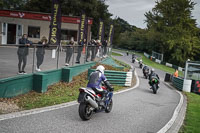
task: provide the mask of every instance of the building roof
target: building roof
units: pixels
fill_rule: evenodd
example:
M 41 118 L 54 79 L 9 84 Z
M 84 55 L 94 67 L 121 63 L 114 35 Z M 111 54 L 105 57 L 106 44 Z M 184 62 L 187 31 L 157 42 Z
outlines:
M 24 11 L 8 10 L 0 10 L 0 18 L 1 16 L 4 17 L 9 17 L 13 18 L 28 19 L 37 20 L 50 21 L 51 19 L 51 14 L 47 13 L 42 13 L 34 12 Z M 68 23 L 79 24 L 80 22 L 80 17 L 74 16 L 62 16 L 62 23 Z M 88 24 L 90 24 L 90 26 L 93 22 L 93 19 L 89 18 L 88 20 Z

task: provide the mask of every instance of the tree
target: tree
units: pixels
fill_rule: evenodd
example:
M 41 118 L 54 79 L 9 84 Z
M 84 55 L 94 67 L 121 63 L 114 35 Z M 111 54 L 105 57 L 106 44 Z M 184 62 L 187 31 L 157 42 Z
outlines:
M 191 13 L 191 12 L 194 8 L 195 3 L 190 0 L 161 0 L 156 2 L 156 6 L 150 11 L 145 14 L 146 18 L 146 21 L 148 29 L 150 40 L 154 40 L 153 45 L 152 44 L 153 49 L 159 52 L 164 53 L 164 59 L 178 65 L 184 65 L 184 64 L 187 59 L 187 58 L 194 59 L 194 58 L 196 54 L 199 49 L 199 45 L 198 30 L 196 23 L 196 20 L 192 18 Z M 169 55 L 171 56 L 166 56 Z
M 0 9 L 20 9 L 25 3 L 26 5 L 27 0 L 0 0 Z

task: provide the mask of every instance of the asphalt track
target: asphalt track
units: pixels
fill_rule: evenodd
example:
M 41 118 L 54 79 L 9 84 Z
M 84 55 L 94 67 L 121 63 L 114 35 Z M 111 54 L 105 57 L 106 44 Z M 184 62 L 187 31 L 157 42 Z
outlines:
M 78 104 L 74 104 L 70 106 L 58 109 L 35 114 L 9 119 L 1 120 L 0 123 L 0 132 L 3 133 L 46 133 L 44 132 L 53 133 L 57 132 L 62 133 L 123 133 L 154 133 L 159 131 L 163 127 L 164 127 L 171 118 L 177 105 L 178 105 L 180 99 L 180 95 L 174 90 L 167 87 L 163 82 L 164 77 L 165 73 L 161 71 L 157 70 L 156 71 L 159 75 L 161 79 L 160 89 L 156 95 L 151 92 L 153 91 L 149 89 L 148 81 L 143 77 L 141 69 L 138 68 L 138 63 L 133 64 L 129 61 L 131 61 L 131 56 L 124 56 L 116 58 L 130 64 L 135 68 L 137 73 L 139 77 L 140 86 L 132 90 L 114 95 L 113 99 L 114 103 L 113 110 L 109 113 L 103 113 L 94 114 L 92 119 L 88 121 L 82 121 L 78 114 Z

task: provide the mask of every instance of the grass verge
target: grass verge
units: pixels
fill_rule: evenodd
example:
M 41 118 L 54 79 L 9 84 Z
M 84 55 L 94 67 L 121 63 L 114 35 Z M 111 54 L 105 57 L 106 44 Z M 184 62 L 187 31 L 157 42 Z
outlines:
M 192 93 L 185 93 L 187 97 L 188 103 L 187 108 L 186 115 L 183 126 L 182 127 L 179 132 L 180 133 L 199 133 L 200 131 L 200 96 L 196 94 Z
M 48 91 L 45 93 L 39 93 L 32 91 L 29 93 L 12 98 L 0 98 L 0 102 L 5 102 L 17 104 L 20 109 L 21 110 L 25 110 L 43 107 L 59 104 L 68 102 L 72 101 L 77 100 L 79 92 L 79 88 L 82 87 L 86 87 L 88 81 L 87 78 L 87 72 L 85 72 L 75 77 L 74 77 L 72 81 L 70 83 L 60 82 L 48 87 Z M 127 87 L 118 86 L 114 86 L 115 91 L 118 91 L 127 88 Z M 111 69 L 116 69 L 106 65 L 105 68 L 110 70 Z
M 126 72 L 130 70 L 131 68 L 131 66 L 123 62 L 116 59 L 112 57 L 113 60 L 119 65 L 123 66 L 124 67 L 124 71 L 126 71 Z
M 112 56 L 122 56 L 122 55 L 118 53 L 112 52 Z
M 152 61 L 143 55 L 143 53 L 141 53 L 133 52 L 140 56 L 140 58 L 142 58 L 144 64 L 157 69 L 164 71 L 168 73 L 173 74 L 175 71 L 175 69 L 161 64 L 155 63 L 157 62 Z M 183 76 L 183 72 L 179 71 L 179 76 L 183 77 L 181 76 Z M 123 52 L 127 52 L 126 51 L 120 50 L 115 49 L 115 50 Z M 132 52 L 128 51 L 130 52 L 128 53 L 134 53 Z

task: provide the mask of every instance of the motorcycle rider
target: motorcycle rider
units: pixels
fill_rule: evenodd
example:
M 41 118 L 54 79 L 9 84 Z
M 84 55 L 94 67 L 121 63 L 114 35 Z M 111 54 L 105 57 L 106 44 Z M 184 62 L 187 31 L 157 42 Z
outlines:
M 150 86 L 151 86 L 150 82 L 153 77 L 156 78 L 157 78 L 158 82 L 157 87 L 158 89 L 159 87 L 158 83 L 159 85 L 160 81 L 159 82 L 160 78 L 159 78 L 158 74 L 156 74 L 154 69 L 152 68 L 150 73 L 149 76 L 149 82 Z
M 107 91 L 102 89 L 101 86 L 102 82 L 104 83 L 107 88 L 111 91 L 115 90 L 114 89 L 111 85 L 107 80 L 104 74 L 104 70 L 105 70 L 104 66 L 100 65 L 96 68 L 96 71 L 91 73 L 89 79 L 89 83 L 88 81 L 87 87 L 92 88 L 97 94 L 101 94 L 102 95 L 102 99 L 100 103 L 101 104 L 103 104 L 104 98 L 105 100 L 105 96 L 107 92 Z
M 140 59 L 139 62 L 139 66 L 142 65 L 143 61 L 142 63 L 142 59 Z
M 134 60 L 135 62 L 136 56 L 134 52 L 132 55 L 132 62 Z
M 149 68 L 146 64 L 143 68 L 143 73 L 145 76 L 145 70 L 147 70 L 148 71 L 148 75 L 149 75 Z

